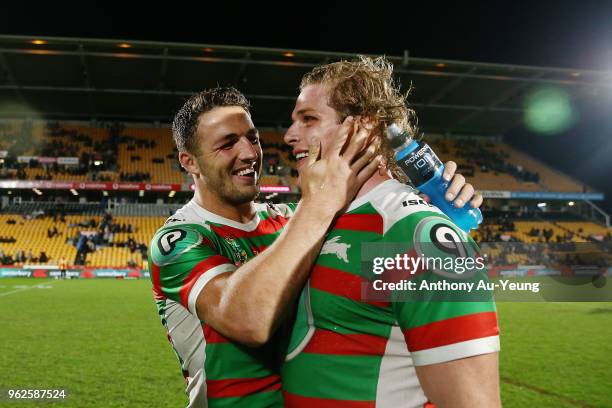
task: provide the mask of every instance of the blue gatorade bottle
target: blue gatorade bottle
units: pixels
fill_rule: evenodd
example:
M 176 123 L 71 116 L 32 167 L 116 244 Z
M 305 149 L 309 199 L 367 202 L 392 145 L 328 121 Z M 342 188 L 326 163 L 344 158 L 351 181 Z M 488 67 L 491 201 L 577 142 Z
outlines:
M 402 170 L 418 190 L 430 197 L 432 203 L 448 216 L 456 225 L 466 232 L 476 228 L 483 220 L 481 211 L 470 207 L 469 203 L 465 204 L 463 208 L 458 208 L 444 198 L 449 185 L 442 177 L 444 165 L 428 145 L 414 140 L 410 134 L 402 129 L 396 124 L 391 124 L 388 128 L 387 133 L 391 146 L 395 150 L 397 163 Z

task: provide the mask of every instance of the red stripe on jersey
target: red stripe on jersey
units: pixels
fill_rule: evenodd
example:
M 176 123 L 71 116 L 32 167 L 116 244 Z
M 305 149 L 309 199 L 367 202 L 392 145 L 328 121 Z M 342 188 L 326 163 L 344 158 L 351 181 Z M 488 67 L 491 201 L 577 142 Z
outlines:
M 230 341 L 226 338 L 221 334 L 210 326 L 208 325 L 203 325 L 203 331 L 205 339 L 207 344 L 216 343 L 227 343 Z
M 426 402 L 423 406 L 423 408 L 436 408 L 436 406 L 432 403 L 430 401 Z
M 270 217 L 260 221 L 256 228 L 252 231 L 246 231 L 226 225 L 211 225 L 212 230 L 223 238 L 246 238 L 262 236 L 274 233 L 282 229 L 284 225 L 288 222 L 288 219 L 281 216 L 274 218 Z
M 383 355 L 387 344 L 387 338 L 379 336 L 364 334 L 344 334 L 322 329 L 316 329 L 315 333 L 303 351 L 309 353 L 344 355 Z
M 371 301 L 365 301 L 362 295 L 362 286 L 366 292 L 371 285 L 369 281 L 359 276 L 333 268 L 326 267 L 316 264 L 312 271 L 310 285 L 313 288 L 327 292 L 339 296 L 343 296 L 355 301 L 362 302 L 381 307 L 385 307 L 389 306 L 389 302 Z
M 250 395 L 256 393 L 269 391 L 280 390 L 281 386 L 281 380 L 279 375 L 271 375 L 266 377 L 256 378 L 247 378 L 216 380 L 206 379 L 208 398 L 239 397 Z
M 344 400 L 327 399 L 311 397 L 307 397 L 289 393 L 290 392 L 283 391 L 285 402 L 285 408 L 309 408 L 313 407 L 322 408 L 375 408 L 375 401 L 366 401 Z
M 361 231 L 374 232 L 379 234 L 383 234 L 383 218 L 378 214 L 343 214 L 336 222 L 333 226 L 333 229 L 342 229 L 356 231 Z
M 232 264 L 232 262 L 227 258 L 220 255 L 214 255 L 195 265 L 192 269 L 187 277 L 183 280 L 183 284 L 179 290 L 179 294 L 181 302 L 184 307 L 188 308 L 188 299 L 190 291 L 197 280 L 202 274 L 215 267 L 224 264 Z
M 410 329 L 404 330 L 404 336 L 410 351 L 418 351 L 485 337 L 494 336 L 499 334 L 496 312 L 482 312 L 446 319 Z
M 166 298 L 162 290 L 160 272 L 160 267 L 151 260 L 150 266 L 151 264 L 151 277 L 153 285 L 153 289 L 155 296 L 155 300 L 160 300 Z

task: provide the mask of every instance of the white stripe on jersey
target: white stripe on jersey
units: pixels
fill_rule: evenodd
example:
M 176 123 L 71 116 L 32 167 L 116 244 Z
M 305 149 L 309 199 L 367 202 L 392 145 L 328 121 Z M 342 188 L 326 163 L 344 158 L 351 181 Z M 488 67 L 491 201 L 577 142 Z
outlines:
M 376 408 L 415 407 L 422 407 L 427 401 L 419 382 L 412 360 L 410 353 L 407 348 L 404 336 L 400 327 L 394 324 L 391 330 L 381 362 L 379 369 L 376 398 Z
M 197 316 L 196 309 L 196 301 L 200 293 L 207 284 L 214 278 L 224 273 L 231 272 L 235 271 L 237 269 L 235 265 L 227 263 L 229 264 L 225 264 L 219 265 L 210 269 L 205 272 L 200 276 L 192 287 L 189 294 L 188 299 L 188 308 L 191 313 L 195 316 Z
M 188 374 L 186 391 L 189 396 L 189 403 L 188 408 L 203 407 L 207 407 L 207 394 L 206 381 L 204 369 L 206 343 L 201 322 L 196 316 L 192 314 L 180 304 L 170 299 L 166 299 L 164 317 L 169 338 L 182 363 L 181 369 Z
M 498 352 L 500 348 L 499 336 L 493 336 L 480 338 L 424 350 L 411 352 L 415 365 L 419 366 L 446 362 L 468 357 Z

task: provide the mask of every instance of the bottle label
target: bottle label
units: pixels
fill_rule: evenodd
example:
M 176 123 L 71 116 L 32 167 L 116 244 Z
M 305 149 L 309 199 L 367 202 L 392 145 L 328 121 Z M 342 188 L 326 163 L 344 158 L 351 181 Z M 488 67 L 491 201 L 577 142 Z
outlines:
M 435 174 L 437 169 L 441 167 L 442 163 L 433 151 L 427 144 L 423 144 L 420 148 L 416 149 L 397 162 L 399 166 L 409 178 L 413 185 L 418 186 L 430 180 Z

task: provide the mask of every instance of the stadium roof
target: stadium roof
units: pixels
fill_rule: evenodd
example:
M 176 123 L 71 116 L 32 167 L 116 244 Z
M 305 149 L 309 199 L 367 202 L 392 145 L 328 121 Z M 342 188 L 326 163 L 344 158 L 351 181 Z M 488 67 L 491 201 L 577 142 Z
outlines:
M 233 85 L 243 91 L 252 101 L 255 121 L 259 126 L 287 126 L 297 92 L 297 86 L 302 75 L 316 65 L 355 56 L 343 53 L 198 44 L 46 37 L 0 36 L 0 118 L 30 117 L 146 121 L 168 122 L 187 96 L 193 92 L 218 85 Z M 429 132 L 486 135 L 500 135 L 522 122 L 524 96 L 536 87 L 549 85 L 564 89 L 574 101 L 597 95 L 598 89 L 612 86 L 612 73 L 592 71 L 414 58 L 406 54 L 402 56 L 388 56 L 404 89 L 413 86 L 411 101 L 418 114 L 420 128 Z

